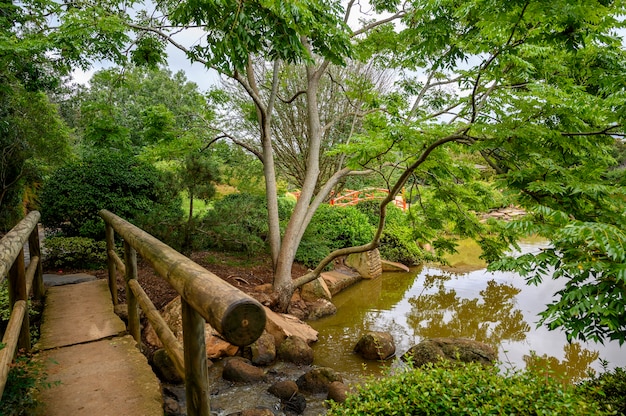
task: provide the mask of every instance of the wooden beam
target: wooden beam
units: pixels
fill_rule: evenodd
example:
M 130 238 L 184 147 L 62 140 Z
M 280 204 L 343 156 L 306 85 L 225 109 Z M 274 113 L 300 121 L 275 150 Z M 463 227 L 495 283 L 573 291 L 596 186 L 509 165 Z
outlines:
M 138 282 L 135 280 L 129 280 L 129 286 L 137 299 L 140 306 L 151 325 L 157 334 L 172 361 L 177 372 L 184 380 L 185 376 L 185 370 L 183 348 L 161 315 Z
M 4 280 L 13 263 L 24 246 L 29 237 L 30 234 L 37 224 L 40 218 L 40 213 L 37 211 L 32 211 L 0 240 L 0 283 Z
M 18 300 L 13 306 L 8 325 L 5 332 L 2 342 L 6 346 L 0 350 L 0 400 L 2 395 L 5 388 L 11 363 L 13 360 L 20 335 L 23 321 L 27 311 L 26 300 Z
M 266 320 L 265 311 L 259 302 L 247 295 L 144 231 L 106 210 L 100 210 L 100 216 L 108 223 L 146 260 L 151 263 L 156 272 L 168 282 L 181 296 L 187 302 L 227 340 L 234 345 L 241 346 L 249 345 L 261 335 L 265 327 Z

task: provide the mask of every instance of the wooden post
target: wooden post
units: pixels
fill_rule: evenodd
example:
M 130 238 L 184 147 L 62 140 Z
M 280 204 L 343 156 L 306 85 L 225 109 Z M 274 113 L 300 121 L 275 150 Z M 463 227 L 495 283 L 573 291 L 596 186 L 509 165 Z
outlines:
M 208 368 L 206 353 L 205 328 L 206 320 L 188 303 L 182 297 L 181 302 L 183 330 L 183 340 L 186 396 L 187 404 L 187 416 L 210 416 Z
M 266 322 L 265 310 L 259 302 L 229 284 L 149 234 L 108 211 L 100 210 L 100 216 L 108 223 L 146 260 L 151 263 L 157 273 L 162 277 L 203 316 L 205 320 L 231 343 L 238 346 L 246 346 L 255 341 L 263 332 Z
M 10 310 L 13 311 L 13 305 L 18 301 L 22 300 L 28 303 L 28 294 L 26 291 L 26 284 L 24 258 L 24 250 L 22 248 L 10 269 L 9 274 L 9 302 Z M 18 348 L 23 349 L 28 352 L 31 348 L 30 335 L 30 330 L 28 308 L 27 309 L 21 326 L 21 330 L 18 343 Z
M 124 245 L 124 253 L 126 269 L 125 277 L 126 283 L 126 292 L 128 311 L 128 328 L 130 335 L 132 335 L 140 347 L 141 345 L 141 340 L 140 319 L 137 299 L 129 284 L 129 280 L 137 280 L 137 260 L 136 251 L 125 240 Z
M 35 257 L 39 258 L 33 281 L 33 295 L 36 300 L 40 300 L 43 298 L 45 290 L 43 282 L 43 275 L 41 261 L 41 252 L 39 234 L 39 230 L 36 224 L 29 237 L 29 248 L 31 263 Z
M 108 224 L 105 225 L 106 241 L 107 256 L 108 276 L 108 280 L 109 288 L 113 302 L 114 307 L 118 305 L 117 275 L 116 264 L 110 253 L 115 251 L 114 233 L 114 229 Z

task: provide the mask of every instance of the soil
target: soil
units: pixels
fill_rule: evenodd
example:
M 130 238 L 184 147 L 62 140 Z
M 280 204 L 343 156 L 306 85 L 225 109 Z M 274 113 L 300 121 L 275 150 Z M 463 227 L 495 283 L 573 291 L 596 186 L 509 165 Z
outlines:
M 247 293 L 254 292 L 255 287 L 272 282 L 273 276 L 273 270 L 270 256 L 251 258 L 236 254 L 212 251 L 191 253 L 189 258 L 232 285 Z M 138 258 L 138 279 L 140 284 L 154 304 L 156 308 L 160 310 L 178 295 L 166 280 L 157 275 L 150 265 L 142 259 Z M 94 275 L 98 278 L 107 278 L 107 269 L 98 270 L 63 270 L 63 274 L 83 272 Z M 126 295 L 124 279 L 118 272 L 118 300 L 120 304 L 126 303 Z M 295 278 L 304 274 L 308 271 L 304 265 L 294 264 L 291 275 Z M 50 273 L 59 273 L 59 270 L 51 270 Z

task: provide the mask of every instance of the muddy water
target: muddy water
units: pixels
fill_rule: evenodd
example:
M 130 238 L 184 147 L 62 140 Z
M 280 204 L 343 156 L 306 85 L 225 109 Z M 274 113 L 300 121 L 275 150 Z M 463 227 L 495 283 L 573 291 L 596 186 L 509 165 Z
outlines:
M 601 370 L 599 359 L 608 360 L 609 367 L 626 366 L 626 351 L 615 342 L 604 344 L 568 343 L 563 333 L 536 327 L 538 315 L 563 283 L 549 280 L 538 287 L 526 285 L 523 279 L 514 273 L 488 273 L 478 258 L 478 248 L 468 243 L 460 247 L 460 254 L 449 258 L 452 268 L 429 266 L 415 269 L 408 273 L 386 273 L 381 278 L 363 281 L 335 296 L 333 300 L 338 309 L 337 315 L 309 323 L 319 332 L 319 341 L 314 345 L 315 359 L 314 365 L 331 367 L 342 374 L 346 382 L 357 383 L 369 376 L 377 376 L 387 371 L 392 363 L 366 362 L 351 352 L 360 335 L 369 330 L 388 331 L 393 334 L 399 356 L 424 338 L 439 337 L 465 337 L 497 345 L 499 349 L 499 359 L 504 367 L 524 368 L 528 363 L 537 364 L 573 378 L 584 377 L 589 369 Z M 221 379 L 221 363 L 217 363 L 210 371 L 211 383 L 211 403 L 214 415 L 226 415 L 246 408 L 264 407 L 283 415 L 277 399 L 267 393 L 268 386 L 275 381 L 296 379 L 308 369 L 281 363 L 269 368 L 267 382 L 245 386 L 229 383 Z M 306 416 L 323 414 L 325 395 L 307 395 Z M 537 251 L 546 245 L 541 241 L 528 241 L 521 246 L 524 252 Z
M 388 331 L 393 334 L 399 356 L 424 338 L 441 337 L 466 337 L 498 346 L 501 365 L 523 369 L 528 364 L 544 366 L 574 379 L 584 377 L 589 369 L 601 370 L 600 359 L 608 361 L 609 367 L 626 366 L 626 351 L 616 342 L 609 342 L 604 345 L 592 343 L 568 343 L 564 333 L 537 326 L 538 314 L 551 300 L 554 293 L 562 287 L 562 282 L 549 280 L 538 286 L 527 286 L 522 278 L 513 273 L 487 272 L 478 258 L 478 248 L 470 245 L 460 248 L 461 254 L 450 258 L 451 268 L 427 266 L 413 270 L 409 273 L 386 273 L 379 279 L 361 282 L 332 298 L 338 309 L 337 315 L 311 323 L 320 333 L 318 342 L 314 347 L 316 365 L 332 367 L 343 374 L 350 381 L 361 381 L 364 375 L 378 375 L 390 365 L 363 361 L 351 351 L 361 334 L 369 330 Z M 541 241 L 529 241 L 522 244 L 522 252 L 538 251 L 547 244 Z

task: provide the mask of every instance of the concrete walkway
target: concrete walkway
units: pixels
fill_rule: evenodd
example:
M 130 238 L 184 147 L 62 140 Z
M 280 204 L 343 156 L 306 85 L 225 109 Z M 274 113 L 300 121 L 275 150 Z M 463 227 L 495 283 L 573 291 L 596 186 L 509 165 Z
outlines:
M 44 364 L 48 382 L 53 386 L 42 391 L 38 399 L 43 403 L 37 416 L 118 416 L 133 415 L 142 416 L 163 415 L 160 385 L 143 354 L 138 350 L 132 336 L 126 335 L 124 323 L 114 312 L 106 279 L 47 288 L 40 342 L 34 347 L 40 351 L 39 357 Z

